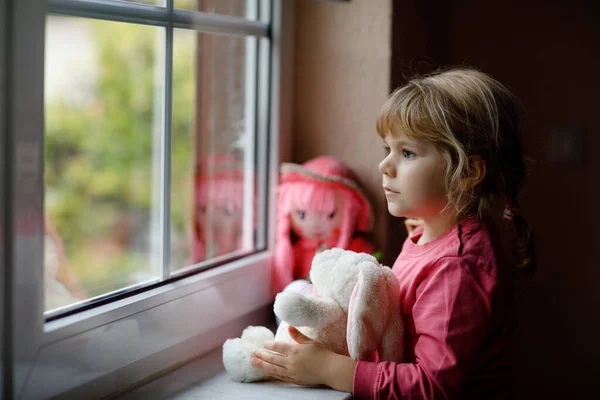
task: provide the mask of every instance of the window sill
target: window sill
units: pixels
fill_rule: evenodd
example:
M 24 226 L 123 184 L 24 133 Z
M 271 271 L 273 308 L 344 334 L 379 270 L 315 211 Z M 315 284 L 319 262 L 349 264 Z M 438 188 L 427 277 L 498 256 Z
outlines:
M 129 400 L 145 398 L 194 399 L 238 399 L 242 398 L 252 400 L 277 399 L 287 399 L 291 400 L 311 398 L 339 400 L 352 398 L 349 393 L 341 392 L 324 387 L 303 387 L 279 381 L 270 381 L 251 383 L 241 383 L 232 380 L 223 369 L 221 347 L 193 361 L 170 373 L 124 395 L 118 399 Z
M 221 345 L 227 337 L 239 335 L 242 329 L 252 321 L 267 323 L 272 313 L 269 290 L 270 276 L 268 265 L 270 253 L 264 252 L 213 270 L 206 271 L 161 288 L 46 324 L 44 340 L 19 397 L 26 399 L 44 398 L 76 392 L 88 398 L 99 398 L 121 391 L 157 372 L 205 353 Z
M 161 287 L 101 306 L 46 323 L 44 329 L 44 343 L 51 343 L 62 338 L 90 330 L 98 327 L 177 300 L 211 287 L 214 288 L 236 279 L 242 278 L 248 275 L 259 276 L 263 278 L 254 289 L 255 299 L 251 304 L 256 304 L 255 310 L 271 300 L 267 291 L 270 279 L 267 273 L 270 253 L 262 252 L 244 258 L 221 267 L 211 269 Z M 233 295 L 234 291 L 228 300 L 235 302 L 237 296 Z

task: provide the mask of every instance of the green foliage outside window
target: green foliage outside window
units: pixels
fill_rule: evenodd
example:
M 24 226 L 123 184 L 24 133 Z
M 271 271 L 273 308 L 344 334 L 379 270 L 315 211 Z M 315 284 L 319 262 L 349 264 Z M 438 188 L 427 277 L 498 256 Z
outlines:
M 93 46 L 98 53 L 97 79 L 80 101 L 73 101 L 71 96 L 59 96 L 46 103 L 45 162 L 45 210 L 62 239 L 69 264 L 81 281 L 89 296 L 99 295 L 139 281 L 143 278 L 158 277 L 158 270 L 148 270 L 150 253 L 157 253 L 157 249 L 149 249 L 150 218 L 152 211 L 158 212 L 157 204 L 153 204 L 153 193 L 161 182 L 157 181 L 160 159 L 156 159 L 155 131 L 160 129 L 163 60 L 156 57 L 162 53 L 160 28 L 102 21 L 86 21 L 92 32 Z M 175 235 L 187 236 L 193 165 L 191 133 L 194 122 L 195 95 L 194 39 L 175 44 L 173 61 L 172 166 L 172 188 L 179 201 L 172 202 L 172 229 Z M 195 34 L 187 33 L 180 38 L 193 39 Z

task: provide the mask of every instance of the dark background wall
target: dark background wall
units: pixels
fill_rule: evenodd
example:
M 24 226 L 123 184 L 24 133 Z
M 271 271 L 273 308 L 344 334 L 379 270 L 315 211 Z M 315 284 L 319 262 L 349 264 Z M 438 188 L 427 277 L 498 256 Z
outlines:
M 572 399 L 600 388 L 599 371 L 600 341 L 597 329 L 600 325 L 600 261 L 597 250 L 600 245 L 600 201 L 598 188 L 600 167 L 600 138 L 598 134 L 600 53 L 598 43 L 600 36 L 598 4 L 590 1 L 510 1 L 492 2 L 474 0 L 450 1 L 404 1 L 393 1 L 392 44 L 392 87 L 401 82 L 403 75 L 413 70 L 424 72 L 438 65 L 467 63 L 491 74 L 514 91 L 522 101 L 528 113 L 528 125 L 523 138 L 525 149 L 531 160 L 529 177 L 520 198 L 522 211 L 536 233 L 538 272 L 518 293 L 520 324 L 518 363 L 519 398 L 557 398 L 560 394 Z M 398 251 L 396 240 L 388 243 L 388 254 Z M 387 230 L 394 230 L 394 224 L 390 223 Z

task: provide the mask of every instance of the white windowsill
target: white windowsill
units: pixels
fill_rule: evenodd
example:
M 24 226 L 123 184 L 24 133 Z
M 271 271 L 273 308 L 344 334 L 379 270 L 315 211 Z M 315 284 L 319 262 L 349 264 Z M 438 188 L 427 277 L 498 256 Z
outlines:
M 223 369 L 221 347 L 220 347 L 164 376 L 117 398 L 124 400 L 143 399 L 173 399 L 177 400 L 192 399 L 209 399 L 213 400 L 228 399 L 242 399 L 254 400 L 277 399 L 298 400 L 310 398 L 314 399 L 339 400 L 352 398 L 350 394 L 333 390 L 326 387 L 303 387 L 279 381 L 270 381 L 251 383 L 241 383 L 232 380 Z
M 250 274 L 256 274 L 256 268 L 266 268 L 270 256 L 269 252 L 262 252 L 244 258 L 223 266 L 208 270 L 148 291 L 117 301 L 113 302 L 46 323 L 44 327 L 44 343 L 51 343 L 62 338 L 87 331 L 159 306 L 176 300 L 210 287 L 215 287 L 228 281 Z M 257 290 L 255 309 L 267 303 L 269 295 L 266 290 Z M 266 280 L 263 286 L 268 287 L 270 281 Z

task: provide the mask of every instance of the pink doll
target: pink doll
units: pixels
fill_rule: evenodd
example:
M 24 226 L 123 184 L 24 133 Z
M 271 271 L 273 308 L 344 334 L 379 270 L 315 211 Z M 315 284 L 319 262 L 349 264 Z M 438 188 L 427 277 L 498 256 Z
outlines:
M 334 247 L 357 252 L 373 253 L 373 246 L 360 235 L 370 229 L 372 224 L 371 206 L 355 182 L 349 169 L 332 156 L 321 156 L 301 164 L 284 163 L 281 168 L 280 183 L 277 190 L 278 201 L 276 242 L 272 268 L 273 274 L 272 287 L 273 293 L 278 293 L 295 280 L 308 279 L 312 260 L 317 252 Z M 300 291 L 305 285 L 301 285 L 292 291 Z

